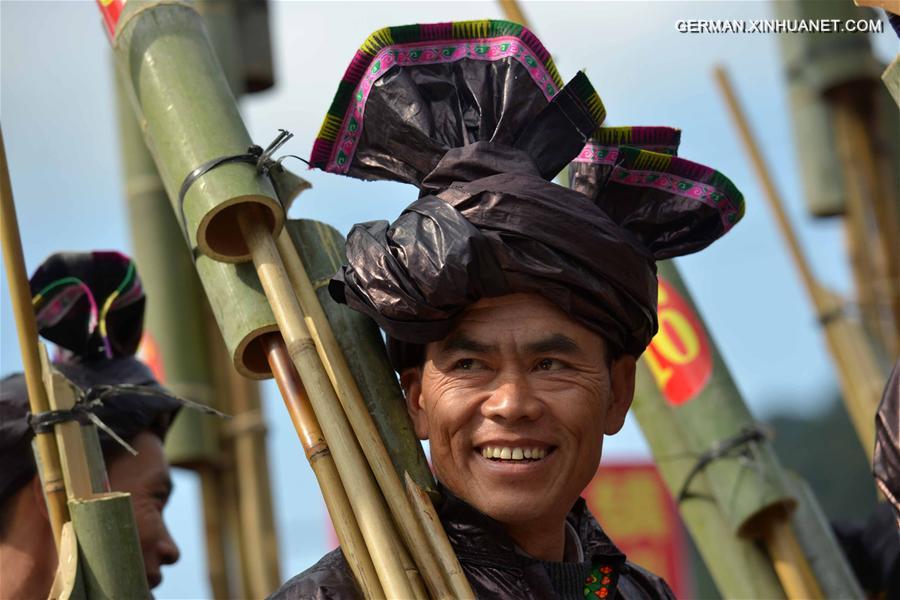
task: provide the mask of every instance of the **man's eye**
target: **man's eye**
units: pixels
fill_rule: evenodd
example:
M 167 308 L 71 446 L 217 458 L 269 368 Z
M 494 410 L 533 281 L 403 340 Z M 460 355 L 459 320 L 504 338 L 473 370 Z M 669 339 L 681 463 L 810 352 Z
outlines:
M 469 358 L 465 358 L 457 361 L 454 365 L 455 369 L 462 370 L 472 370 L 478 367 L 479 363 L 476 359 Z
M 549 371 L 558 370 L 564 367 L 564 364 L 560 361 L 555 359 L 547 358 L 539 360 L 536 366 L 536 370 Z

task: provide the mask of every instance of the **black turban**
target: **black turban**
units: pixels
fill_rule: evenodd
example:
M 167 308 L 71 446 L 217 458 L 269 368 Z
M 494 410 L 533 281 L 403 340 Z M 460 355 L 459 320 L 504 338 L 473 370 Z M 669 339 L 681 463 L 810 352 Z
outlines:
M 420 197 L 391 224 L 381 221 L 358 224 L 351 231 L 346 244 L 347 262 L 328 286 L 334 299 L 372 317 L 387 333 L 392 361 L 399 371 L 421 359 L 421 345 L 445 338 L 465 309 L 482 298 L 525 292 L 538 293 L 608 341 L 614 353 L 640 354 L 657 330 L 655 260 L 700 250 L 722 234 L 743 214 L 742 197 L 726 178 L 710 169 L 673 158 L 679 132 L 665 128 L 617 128 L 602 139 L 603 104 L 582 72 L 564 87 L 546 50 L 528 29 L 506 21 L 478 21 L 385 28 L 370 36 L 346 71 L 312 152 L 311 166 L 362 179 L 384 179 L 411 183 L 420 188 Z M 548 181 L 573 159 L 583 158 L 581 181 L 593 184 L 566 188 Z M 584 154 L 599 142 L 616 148 L 613 164 L 592 160 Z M 602 138 L 589 143 L 599 129 Z
M 149 368 L 133 356 L 141 339 L 145 298 L 133 263 L 128 257 L 116 252 L 93 252 L 89 253 L 59 253 L 48 258 L 36 271 L 30 280 L 39 330 L 42 336 L 56 343 L 62 358 L 52 366 L 78 387 L 83 395 L 82 404 L 93 402 L 90 411 L 127 443 L 144 430 L 163 438 L 182 401 L 166 393 L 153 376 Z M 30 443 L 34 435 L 24 375 L 20 373 L 4 377 L 0 385 L 0 504 L 34 476 L 36 469 Z M 117 442 L 102 429 L 98 429 L 102 450 L 107 456 L 118 448 Z

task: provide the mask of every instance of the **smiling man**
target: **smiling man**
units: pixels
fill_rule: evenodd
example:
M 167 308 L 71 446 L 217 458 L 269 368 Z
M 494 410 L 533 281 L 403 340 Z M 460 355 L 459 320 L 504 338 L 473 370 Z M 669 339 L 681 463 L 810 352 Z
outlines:
M 387 335 L 389 356 L 405 391 L 408 410 L 418 436 L 429 441 L 433 467 L 444 497 L 436 508 L 463 569 L 478 598 L 670 598 L 671 591 L 664 581 L 627 560 L 600 528 L 579 496 L 598 468 L 605 436 L 619 432 L 633 398 L 636 360 L 657 331 L 655 261 L 700 250 L 727 231 L 743 214 L 742 196 L 724 176 L 706 167 L 674 158 L 680 132 L 669 128 L 601 128 L 604 107 L 583 73 L 563 87 L 548 52 L 528 30 L 504 20 L 393 27 L 373 33 L 347 70 L 312 153 L 312 166 L 351 177 L 412 182 L 421 194 L 393 223 L 381 221 L 356 225 L 347 237 L 347 263 L 328 285 L 332 298 L 373 318 Z M 275 595 L 284 598 L 351 598 L 359 595 L 342 554 L 338 550 L 287 583 Z M 572 190 L 549 182 L 571 160 Z

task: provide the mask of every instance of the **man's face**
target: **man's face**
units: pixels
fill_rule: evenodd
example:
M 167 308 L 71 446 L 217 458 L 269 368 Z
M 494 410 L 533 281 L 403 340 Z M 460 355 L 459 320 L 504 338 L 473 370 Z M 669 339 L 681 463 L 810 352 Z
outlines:
M 137 456 L 121 453 L 107 465 L 111 488 L 115 491 L 130 492 L 148 581 L 152 589 L 162 582 L 161 565 L 175 563 L 179 557 L 179 551 L 164 522 L 162 514 L 172 489 L 172 484 L 161 440 L 151 432 L 141 432 L 130 443 L 138 452 Z
M 622 426 L 633 395 L 634 357 L 625 356 L 609 367 L 603 338 L 575 322 L 548 301 L 536 295 L 518 294 L 479 301 L 466 311 L 456 329 L 444 340 L 427 345 L 424 367 L 406 370 L 401 378 L 407 393 L 408 405 L 418 436 L 429 439 L 434 471 L 451 491 L 494 519 L 509 525 L 536 525 L 560 523 L 595 473 L 600 460 L 603 435 L 616 433 Z

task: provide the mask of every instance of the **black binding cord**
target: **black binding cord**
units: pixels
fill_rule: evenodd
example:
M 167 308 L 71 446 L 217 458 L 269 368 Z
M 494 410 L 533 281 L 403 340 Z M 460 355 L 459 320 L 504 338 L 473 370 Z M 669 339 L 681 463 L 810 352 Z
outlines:
M 743 429 L 735 435 L 716 442 L 698 457 L 697 461 L 686 477 L 677 496 L 677 502 L 680 503 L 692 496 L 688 490 L 693 479 L 708 466 L 713 462 L 726 456 L 733 451 L 754 442 L 762 441 L 768 437 L 766 432 L 757 425 L 753 425 Z
M 273 159 L 271 155 L 293 137 L 292 133 L 280 128 L 277 137 L 264 149 L 256 144 L 249 146 L 246 153 L 218 157 L 210 160 L 193 169 L 184 179 L 179 191 L 179 209 L 182 228 L 185 238 L 189 240 L 189 236 L 184 211 L 184 201 L 187 193 L 195 181 L 209 172 L 224 165 L 236 163 L 245 163 L 253 165 L 259 174 L 270 177 L 270 172 L 273 168 L 282 169 L 282 161 L 289 156 L 299 158 L 292 155 L 285 156 L 277 160 Z
M 222 418 L 230 418 L 230 416 L 205 405 L 177 396 L 153 386 L 130 384 L 118 384 L 116 385 L 99 385 L 82 392 L 77 386 L 72 386 L 79 394 L 74 406 L 70 409 L 54 410 L 28 415 L 28 422 L 35 434 L 51 433 L 55 425 L 74 421 L 82 425 L 93 424 L 103 431 L 133 456 L 138 452 L 99 418 L 94 411 L 103 406 L 105 401 L 119 394 L 127 394 L 148 397 L 162 397 L 176 401 L 182 405 L 200 412 Z

